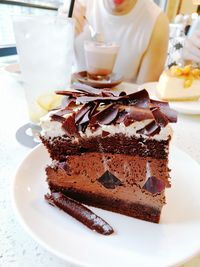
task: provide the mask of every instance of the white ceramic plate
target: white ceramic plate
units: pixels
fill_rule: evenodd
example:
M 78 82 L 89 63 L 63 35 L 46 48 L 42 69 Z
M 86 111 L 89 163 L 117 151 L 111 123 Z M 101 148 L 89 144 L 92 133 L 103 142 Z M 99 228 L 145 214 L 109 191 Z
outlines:
M 172 108 L 178 112 L 180 113 L 187 114 L 191 114 L 195 115 L 196 114 L 200 114 L 200 99 L 197 101 L 170 101 L 169 103 L 171 108 Z M 144 88 L 148 90 L 149 93 L 151 98 L 159 100 L 156 96 L 155 92 L 157 84 L 157 82 L 154 82 L 150 83 L 146 83 L 140 86 L 139 88 L 142 89 Z
M 131 267 L 135 266 L 140 267 L 152 267 L 175 266 L 195 255 L 200 251 L 200 198 L 199 194 L 200 190 L 200 166 L 191 158 L 186 154 L 175 147 L 171 148 L 170 162 L 172 181 L 172 188 L 167 191 L 167 203 L 163 210 L 160 224 L 151 223 L 106 211 L 99 209 L 91 208 L 95 212 L 107 221 L 113 226 L 115 233 L 110 236 L 103 236 L 92 231 L 65 213 L 45 202 L 44 195 L 48 190 L 45 180 L 45 173 L 44 169 L 50 160 L 47 153 L 41 144 L 26 157 L 17 170 L 12 187 L 12 193 L 14 208 L 19 219 L 22 224 L 31 236 L 48 250 L 60 257 L 79 266 L 106 267 Z

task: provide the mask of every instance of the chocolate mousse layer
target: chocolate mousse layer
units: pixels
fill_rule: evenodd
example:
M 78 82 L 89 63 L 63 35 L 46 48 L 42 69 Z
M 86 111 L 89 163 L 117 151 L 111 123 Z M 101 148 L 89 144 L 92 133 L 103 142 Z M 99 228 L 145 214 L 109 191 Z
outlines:
M 149 221 L 158 222 L 162 207 L 165 202 L 164 191 L 165 187 L 170 187 L 168 174 L 168 170 L 166 166 L 166 159 L 158 160 L 145 157 L 127 155 L 123 154 L 99 153 L 83 153 L 79 155 L 68 156 L 65 162 L 60 162 L 54 161 L 52 165 L 46 168 L 48 183 L 51 191 L 60 191 L 72 198 L 87 204 L 127 215 Z

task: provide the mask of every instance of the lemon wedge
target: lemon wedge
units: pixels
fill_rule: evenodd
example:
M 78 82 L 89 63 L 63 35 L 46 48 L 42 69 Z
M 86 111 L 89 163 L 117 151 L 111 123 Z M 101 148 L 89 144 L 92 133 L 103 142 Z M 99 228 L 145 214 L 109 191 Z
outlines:
M 63 98 L 63 96 L 54 94 L 55 93 L 48 93 L 50 94 L 45 94 L 38 97 L 36 102 L 37 102 L 38 105 L 43 109 L 47 111 L 51 110 L 52 109 L 56 108 L 60 105 Z
M 48 111 L 42 108 L 38 105 L 34 108 L 30 108 L 29 111 L 30 120 L 34 123 L 39 123 L 41 117 L 42 117 L 47 114 Z

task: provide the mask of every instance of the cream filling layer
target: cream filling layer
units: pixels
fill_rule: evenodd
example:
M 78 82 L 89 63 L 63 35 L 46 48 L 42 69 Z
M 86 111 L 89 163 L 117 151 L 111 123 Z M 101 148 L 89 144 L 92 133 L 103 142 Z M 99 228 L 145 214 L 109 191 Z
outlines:
M 81 136 L 81 137 L 88 138 L 92 137 L 101 136 L 103 131 L 109 132 L 112 135 L 118 134 L 120 133 L 125 135 L 129 137 L 133 136 L 138 138 L 141 136 L 144 138 L 152 139 L 160 141 L 169 139 L 170 136 L 172 136 L 172 129 L 170 125 L 169 124 L 165 127 L 160 130 L 159 134 L 157 134 L 151 137 L 147 137 L 146 135 L 138 134 L 137 131 L 143 128 L 153 120 L 143 120 L 145 121 L 135 122 L 128 126 L 127 127 L 122 123 L 114 125 L 99 125 L 102 127 L 100 127 L 95 131 L 94 132 L 89 128 L 86 129 L 85 133 L 81 132 L 82 131 L 79 132 Z M 52 114 L 50 113 L 40 119 L 40 124 L 42 129 L 41 134 L 42 136 L 54 138 L 55 137 L 66 135 L 65 131 L 61 128 L 61 123 L 56 121 L 52 121 L 50 115 Z

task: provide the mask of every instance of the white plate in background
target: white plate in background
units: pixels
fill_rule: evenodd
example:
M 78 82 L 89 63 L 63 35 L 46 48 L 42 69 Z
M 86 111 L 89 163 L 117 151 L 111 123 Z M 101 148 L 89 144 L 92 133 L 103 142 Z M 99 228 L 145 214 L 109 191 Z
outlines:
M 196 101 L 169 101 L 169 103 L 170 107 L 180 113 L 187 114 L 195 115 L 200 114 L 200 99 Z M 150 83 L 146 83 L 138 87 L 141 89 L 146 88 L 149 93 L 150 97 L 153 99 L 159 100 L 156 95 L 156 90 L 157 82 L 154 82 Z

